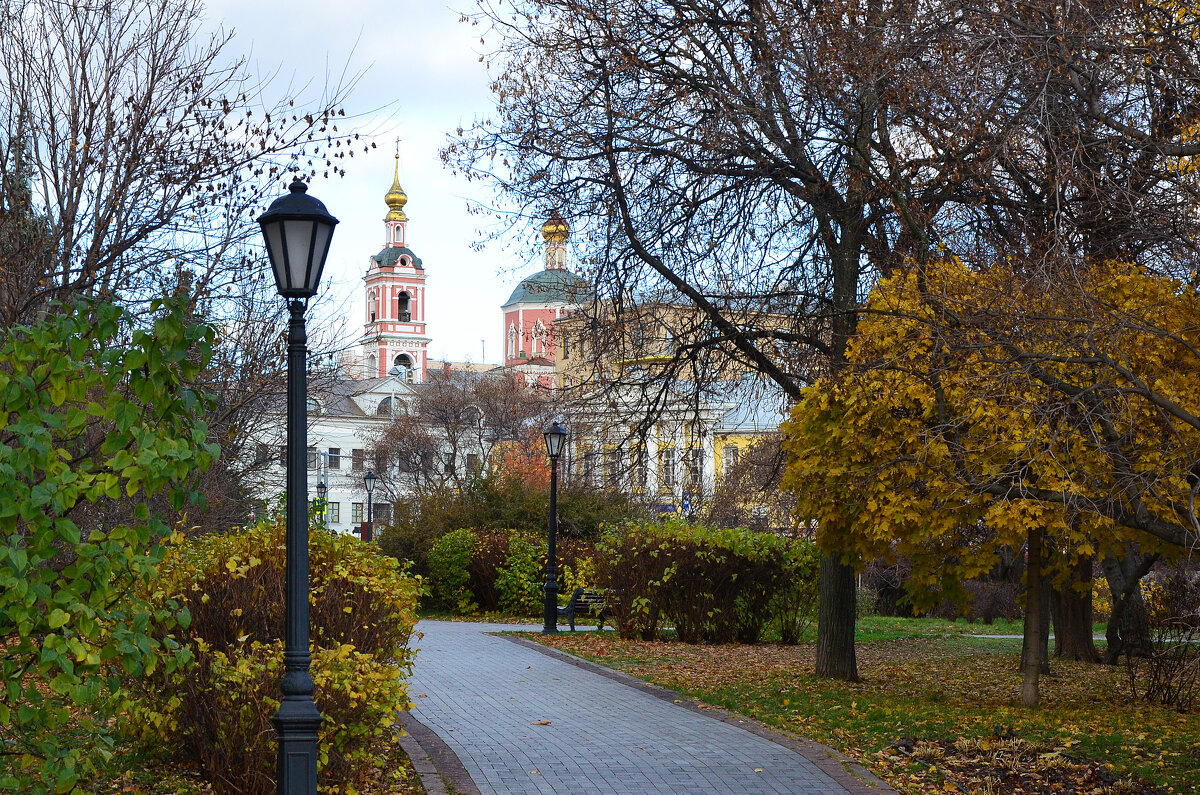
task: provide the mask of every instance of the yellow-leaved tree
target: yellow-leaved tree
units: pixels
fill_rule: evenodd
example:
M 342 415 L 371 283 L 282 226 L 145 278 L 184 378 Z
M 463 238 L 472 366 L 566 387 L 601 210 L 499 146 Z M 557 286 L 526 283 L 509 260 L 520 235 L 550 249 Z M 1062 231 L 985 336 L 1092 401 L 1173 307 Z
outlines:
M 1004 553 L 1026 555 L 1026 609 L 1023 702 L 1036 707 L 1046 614 L 1041 587 L 1044 575 L 1063 579 L 1083 560 L 1122 558 L 1132 546 L 1149 555 L 1175 556 L 1200 546 L 1195 503 L 1200 471 L 1200 301 L 1195 287 L 1120 262 L 1052 273 L 1015 262 L 975 270 L 948 256 L 927 266 L 912 266 L 873 289 L 849 351 L 851 367 L 808 388 L 785 429 L 789 466 L 784 485 L 797 493 L 800 515 L 819 524 L 820 546 L 857 564 L 904 555 L 914 563 L 909 593 L 918 607 L 948 597 L 963 597 L 962 581 L 988 572 Z

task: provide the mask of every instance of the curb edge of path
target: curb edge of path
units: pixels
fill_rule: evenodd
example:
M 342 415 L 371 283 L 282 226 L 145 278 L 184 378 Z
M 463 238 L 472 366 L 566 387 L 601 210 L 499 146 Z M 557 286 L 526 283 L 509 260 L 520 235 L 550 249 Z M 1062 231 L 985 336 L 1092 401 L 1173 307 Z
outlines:
M 459 757 L 434 731 L 415 718 L 408 710 L 398 712 L 398 722 L 404 733 L 398 737 L 402 748 L 409 757 L 427 795 L 481 795 L 480 791 Z
M 707 705 L 701 710 L 698 701 L 672 690 L 645 681 L 626 673 L 605 667 L 568 653 L 523 637 L 507 634 L 489 633 L 501 638 L 600 675 L 693 712 L 711 717 L 789 749 L 807 759 L 833 780 L 854 795 L 879 795 L 896 791 L 856 761 L 827 746 L 812 740 L 784 735 L 749 717 L 737 715 L 717 706 Z

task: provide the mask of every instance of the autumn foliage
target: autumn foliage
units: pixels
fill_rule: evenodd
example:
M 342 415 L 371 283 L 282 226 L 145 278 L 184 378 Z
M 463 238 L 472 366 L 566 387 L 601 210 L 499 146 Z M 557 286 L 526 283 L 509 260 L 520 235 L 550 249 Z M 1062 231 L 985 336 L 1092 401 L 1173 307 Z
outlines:
M 859 561 L 905 555 L 914 561 L 914 599 L 927 604 L 942 594 L 961 597 L 960 582 L 989 571 L 1002 549 L 1020 549 L 1031 526 L 1047 527 L 1055 546 L 1069 561 L 1085 555 L 1119 555 L 1128 540 L 1168 555 L 1181 553 L 1195 537 L 1187 528 L 1194 453 L 1200 443 L 1200 394 L 1194 388 L 1200 364 L 1200 300 L 1193 289 L 1124 264 L 1076 274 L 1082 283 L 1066 290 L 1006 267 L 973 271 L 952 260 L 885 280 L 874 291 L 849 354 L 856 366 L 809 389 L 794 411 L 785 444 L 792 458 L 786 482 L 798 492 L 801 513 L 820 522 L 819 543 Z

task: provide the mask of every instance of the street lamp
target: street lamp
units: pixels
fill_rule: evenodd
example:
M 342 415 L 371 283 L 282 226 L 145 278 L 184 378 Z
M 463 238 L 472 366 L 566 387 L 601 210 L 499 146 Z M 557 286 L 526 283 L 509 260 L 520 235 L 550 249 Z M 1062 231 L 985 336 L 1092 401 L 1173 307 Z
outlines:
M 287 426 L 285 647 L 281 705 L 272 720 L 279 737 L 277 761 L 277 792 L 281 795 L 317 795 L 318 730 L 323 720 L 313 700 L 314 685 L 310 674 L 307 468 L 306 333 L 303 314 L 306 300 L 316 294 L 336 221 L 320 201 L 306 194 L 307 185 L 297 178 L 289 185 L 289 194 L 275 200 L 259 220 L 279 294 L 287 300 L 290 314 L 288 338 Z
M 322 478 L 318 480 L 316 487 L 317 495 L 317 503 L 318 515 L 324 517 L 326 503 L 325 499 L 327 491 L 327 486 L 322 476 Z
M 544 592 L 545 603 L 544 610 L 544 626 L 541 634 L 556 634 L 558 613 L 557 594 L 558 590 L 556 574 L 557 484 L 558 461 L 563 450 L 568 433 L 564 427 L 556 421 L 543 432 L 548 455 L 551 461 L 551 474 L 548 533 L 549 545 Z
M 364 483 L 367 495 L 367 518 L 366 525 L 362 534 L 362 539 L 367 542 L 373 541 L 373 516 L 372 512 L 373 492 L 377 478 L 373 471 L 368 471 L 364 477 Z

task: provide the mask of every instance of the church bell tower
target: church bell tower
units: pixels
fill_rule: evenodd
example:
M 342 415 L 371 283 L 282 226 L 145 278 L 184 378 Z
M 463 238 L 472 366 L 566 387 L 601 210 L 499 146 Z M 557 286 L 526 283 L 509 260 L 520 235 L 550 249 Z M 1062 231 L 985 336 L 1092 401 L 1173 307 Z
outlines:
M 385 243 L 380 252 L 369 258 L 367 271 L 364 277 L 366 308 L 362 355 L 366 377 L 384 377 L 392 373 L 410 382 L 423 382 L 427 376 L 427 348 L 430 338 L 426 336 L 426 275 L 421 261 L 407 245 L 406 236 L 407 217 L 404 209 L 408 199 L 399 182 L 399 144 L 398 140 L 393 184 L 383 198 L 388 209 L 385 219 Z

